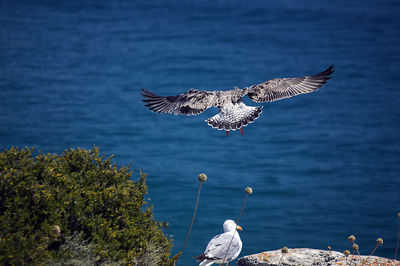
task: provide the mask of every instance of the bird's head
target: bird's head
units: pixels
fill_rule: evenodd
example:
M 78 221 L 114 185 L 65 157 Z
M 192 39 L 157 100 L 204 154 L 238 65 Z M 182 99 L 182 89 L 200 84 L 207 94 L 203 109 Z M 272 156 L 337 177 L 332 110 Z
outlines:
M 242 231 L 242 227 L 238 226 L 233 220 L 226 220 L 223 225 L 224 231 L 224 232 L 235 231 L 233 230 L 238 230 Z

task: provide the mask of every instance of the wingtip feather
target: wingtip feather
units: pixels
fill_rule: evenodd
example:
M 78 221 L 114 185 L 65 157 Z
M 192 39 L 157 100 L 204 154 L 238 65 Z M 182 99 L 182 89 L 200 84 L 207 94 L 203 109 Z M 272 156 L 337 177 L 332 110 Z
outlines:
M 312 76 L 313 77 L 321 77 L 325 78 L 330 79 L 333 72 L 335 71 L 334 66 L 332 63 L 328 68 L 323 71 L 322 72 Z

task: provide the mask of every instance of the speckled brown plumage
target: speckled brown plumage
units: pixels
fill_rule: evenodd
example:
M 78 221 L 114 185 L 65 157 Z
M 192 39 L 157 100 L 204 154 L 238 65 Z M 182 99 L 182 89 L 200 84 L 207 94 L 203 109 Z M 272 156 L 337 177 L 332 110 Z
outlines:
M 262 106 L 253 107 L 247 106 L 243 103 L 242 99 L 246 94 L 253 101 L 258 103 L 275 101 L 290 97 L 315 91 L 326 83 L 331 77 L 335 67 L 332 65 L 324 71 L 316 75 L 293 78 L 278 78 L 269 80 L 265 82 L 241 89 L 237 88 L 226 91 L 203 91 L 192 89 L 185 93 L 173 96 L 160 96 L 142 88 L 145 105 L 152 111 L 159 113 L 166 113 L 178 115 L 197 115 L 203 112 L 210 107 L 215 107 L 219 108 L 219 113 L 205 121 L 212 127 L 229 132 L 231 130 L 241 129 L 258 118 L 261 113 Z

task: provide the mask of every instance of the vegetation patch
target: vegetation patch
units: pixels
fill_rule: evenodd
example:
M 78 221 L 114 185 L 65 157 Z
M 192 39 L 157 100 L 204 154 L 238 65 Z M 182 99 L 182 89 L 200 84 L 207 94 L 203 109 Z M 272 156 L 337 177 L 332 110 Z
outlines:
M 116 264 L 151 265 L 170 265 L 175 263 L 176 257 L 170 257 L 171 242 L 161 230 L 162 225 L 153 219 L 152 208 L 143 200 L 147 190 L 145 178 L 141 173 L 137 180 L 132 180 L 132 171 L 125 167 L 117 168 L 110 158 L 100 157 L 98 150 L 70 149 L 60 155 L 46 154 L 33 155 L 33 150 L 12 148 L 0 154 L 0 265 L 45 264 Z

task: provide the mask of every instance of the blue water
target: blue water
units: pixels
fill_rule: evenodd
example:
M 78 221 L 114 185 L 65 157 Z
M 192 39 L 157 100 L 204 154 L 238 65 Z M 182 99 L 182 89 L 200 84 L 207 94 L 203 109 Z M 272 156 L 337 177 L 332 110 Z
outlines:
M 148 175 L 148 202 L 154 205 L 155 218 L 168 221 L 170 226 L 166 233 L 174 239 L 174 254 L 181 249 L 191 220 L 198 186 L 197 175 L 205 171 L 209 178 L 203 187 L 195 224 L 180 265 L 195 265 L 192 256 L 201 254 L 210 238 L 221 232 L 224 219 L 238 219 L 247 185 L 255 191 L 248 199 L 241 219 L 243 248 L 241 255 L 287 247 L 331 248 L 340 251 L 351 248 L 346 236 L 353 234 L 357 237 L 361 253 L 367 254 L 374 248 L 376 238 L 382 237 L 385 243 L 377 250 L 376 255 L 393 257 L 399 222 L 396 215 L 400 210 L 400 52 L 400 3 L 394 0 L 376 1 L 256 1 L 167 1 L 69 1 L 63 4 L 53 1 L 0 1 L 0 148 L 33 146 L 44 152 L 59 153 L 69 147 L 91 148 L 96 144 L 105 155 L 114 154 L 117 165 L 132 165 L 136 178 L 139 168 Z M 237 130 L 225 138 L 225 133 L 211 128 L 203 121 L 217 112 L 214 108 L 196 117 L 179 117 L 155 114 L 144 108 L 139 91 L 142 86 L 160 95 L 176 95 L 190 88 L 205 89 L 231 89 L 235 86 L 244 87 L 276 77 L 292 77 L 318 73 L 332 63 L 336 65 L 336 72 L 325 87 L 314 93 L 265 104 L 261 117 L 245 129 L 243 138 Z M 245 100 L 250 106 L 258 104 Z

